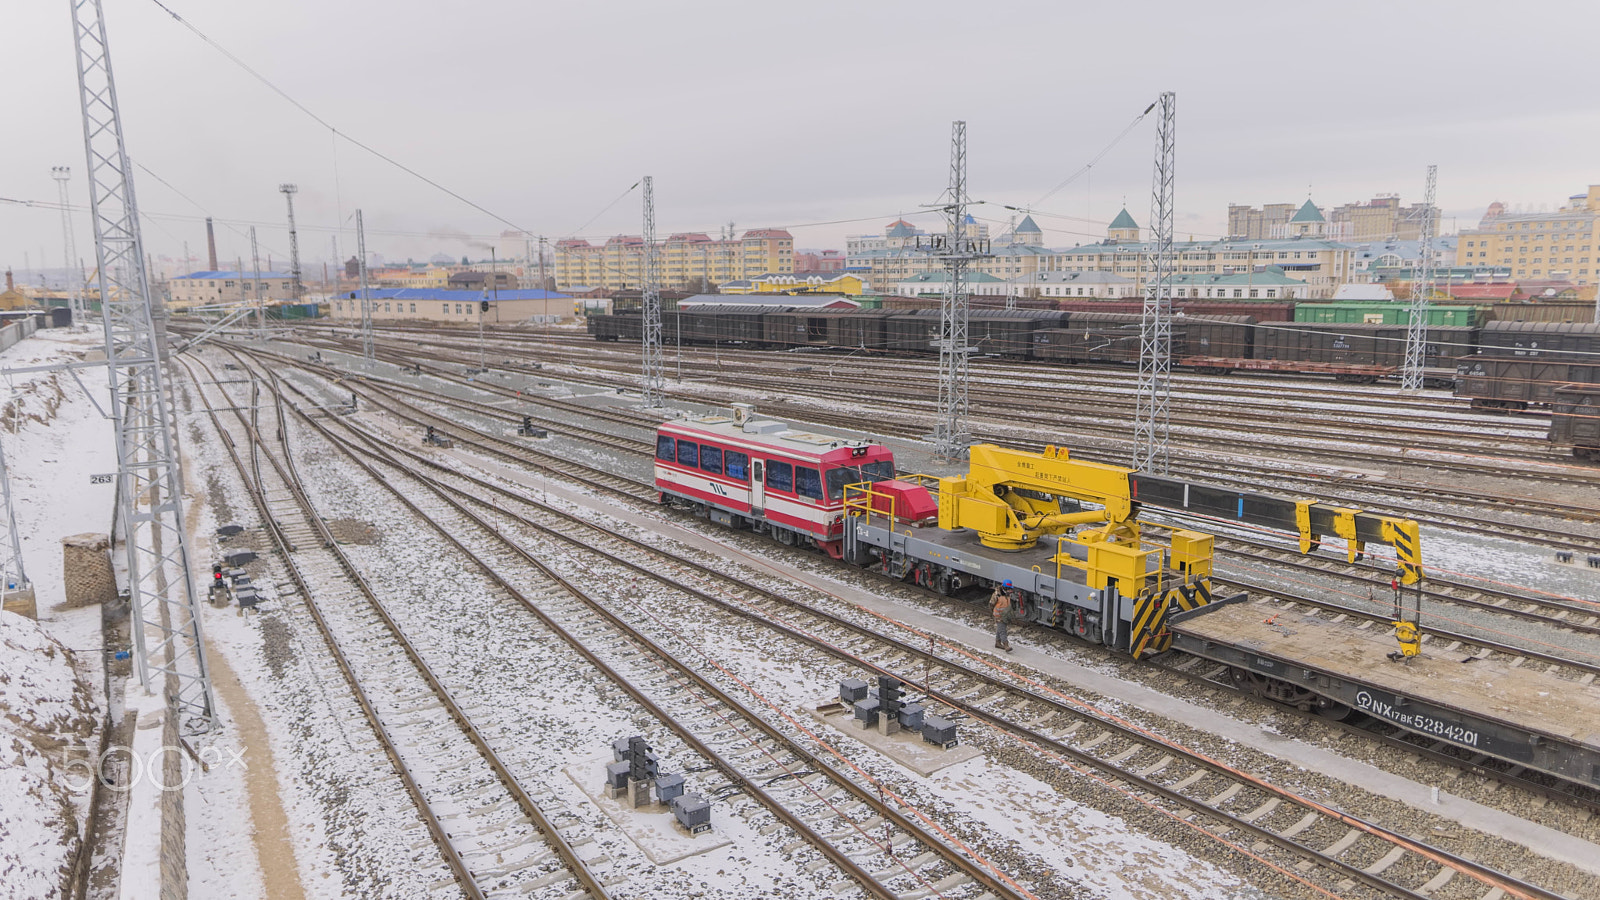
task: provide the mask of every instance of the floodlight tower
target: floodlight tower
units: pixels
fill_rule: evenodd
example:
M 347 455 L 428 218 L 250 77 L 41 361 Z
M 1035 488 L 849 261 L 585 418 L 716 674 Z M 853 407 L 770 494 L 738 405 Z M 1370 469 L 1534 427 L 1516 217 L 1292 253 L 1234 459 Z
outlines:
M 68 271 L 69 289 L 69 303 L 74 326 L 80 325 L 82 313 L 81 309 L 83 294 L 81 276 L 75 278 L 72 273 L 78 269 L 77 257 L 71 219 L 68 183 L 70 179 L 70 167 L 64 166 L 52 167 L 52 177 L 58 181 L 59 195 L 59 204 L 61 208 L 65 259 L 65 267 Z
M 1431 247 L 1435 225 L 1434 214 L 1437 166 L 1432 164 L 1428 168 L 1419 235 L 1419 258 L 1412 282 L 1412 298 L 1409 310 L 1409 319 L 1401 388 L 1403 392 L 1412 393 L 1419 392 L 1423 389 L 1428 327 L 1429 303 L 1433 280 L 1433 262 Z
M 644 271 L 642 299 L 643 313 L 643 405 L 647 408 L 664 407 L 664 369 L 661 332 L 662 328 L 660 300 L 660 264 L 655 237 L 655 216 L 653 196 L 653 176 L 644 176 L 643 181 L 643 231 Z
M 1162 92 L 1159 98 L 1160 115 L 1153 181 L 1151 218 L 1153 233 L 1149 248 L 1148 273 L 1142 311 L 1140 339 L 1140 368 L 1136 386 L 1136 406 L 1133 467 L 1140 471 L 1166 475 L 1169 470 L 1172 288 L 1174 278 L 1173 251 L 1175 143 L 1175 92 Z
M 139 677 L 146 690 L 160 690 L 189 730 L 210 730 L 217 722 L 189 553 L 183 501 L 183 477 L 172 398 L 163 365 L 158 310 L 150 288 L 129 159 L 124 140 L 100 0 L 71 0 L 79 92 L 109 379 L 113 393 L 111 409 L 117 437 L 118 482 L 116 520 L 126 557 L 126 573 Z
M 293 196 L 298 190 L 297 184 L 284 183 L 279 186 L 279 191 L 285 195 L 287 206 L 291 264 L 291 294 L 294 301 L 299 302 L 303 292 L 302 272 L 298 247 L 297 232 L 294 215 Z
M 967 130 L 965 121 L 957 120 L 952 125 L 950 174 L 947 201 L 942 207 L 948 218 L 947 233 L 942 242 L 933 242 L 934 254 L 944 260 L 947 276 L 946 289 L 941 307 L 941 318 L 938 342 L 940 353 L 938 404 L 932 437 L 936 455 L 952 459 L 965 457 L 972 439 L 968 427 L 970 358 L 969 333 L 969 300 L 963 277 L 969 264 L 984 254 L 976 239 L 965 236 L 968 203 L 967 186 Z

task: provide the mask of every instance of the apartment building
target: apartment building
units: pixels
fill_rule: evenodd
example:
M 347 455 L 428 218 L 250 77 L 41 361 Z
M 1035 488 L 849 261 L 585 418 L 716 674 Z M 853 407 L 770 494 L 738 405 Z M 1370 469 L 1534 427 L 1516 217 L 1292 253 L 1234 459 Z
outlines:
M 662 288 L 683 290 L 695 285 L 719 284 L 769 274 L 789 274 L 794 272 L 794 242 L 791 233 L 781 229 L 752 229 L 733 239 L 714 239 L 703 233 L 675 233 L 659 244 Z M 556 242 L 554 273 L 557 286 L 581 285 L 602 287 L 613 290 L 637 289 L 643 285 L 644 241 L 639 235 L 616 236 L 597 246 L 583 239 L 567 239 Z
M 1600 185 L 1590 185 L 1586 192 L 1570 196 L 1566 204 L 1554 212 L 1508 213 L 1501 204 L 1495 204 L 1476 230 L 1462 232 L 1457 239 L 1457 265 L 1506 267 L 1517 280 L 1536 279 L 1567 281 L 1583 286 L 1600 282 L 1600 191 Z

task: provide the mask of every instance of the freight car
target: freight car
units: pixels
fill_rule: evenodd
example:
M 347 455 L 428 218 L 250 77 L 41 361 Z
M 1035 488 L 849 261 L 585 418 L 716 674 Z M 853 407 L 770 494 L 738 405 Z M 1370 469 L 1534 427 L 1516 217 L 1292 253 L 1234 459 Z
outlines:
M 1370 382 L 1396 375 L 1404 365 L 1406 325 L 1273 322 L 1232 315 L 1195 315 L 1201 304 L 1191 303 L 1173 319 L 1173 352 L 1175 364 L 1209 374 L 1226 374 L 1240 369 L 1330 375 L 1349 381 Z M 684 343 L 725 342 L 791 349 L 801 347 L 882 350 L 912 354 L 933 354 L 937 349 L 940 314 L 937 309 L 815 310 L 763 307 L 711 307 L 693 313 L 663 314 L 664 343 L 673 344 L 681 321 Z M 973 308 L 969 313 L 969 339 L 976 353 L 1056 362 L 1132 364 L 1138 360 L 1141 316 L 1136 312 Z M 1430 386 L 1450 387 L 1455 383 L 1457 360 L 1477 348 L 1479 329 L 1465 326 L 1429 327 L 1425 366 Z M 619 323 L 604 322 L 608 317 L 591 317 L 590 332 L 599 340 L 639 339 L 638 314 L 618 313 Z M 757 318 L 761 323 L 761 340 L 754 339 Z M 1508 323 L 1523 328 L 1547 327 L 1536 324 Z M 719 316 L 731 321 L 714 325 Z M 1499 340 L 1517 340 L 1502 333 Z
M 1567 383 L 1600 384 L 1600 325 L 1585 323 L 1491 321 L 1483 326 L 1475 353 L 1459 360 L 1455 396 L 1469 398 L 1475 408 L 1525 410 L 1532 406 L 1551 406 L 1556 388 Z
M 1548 438 L 1555 447 L 1570 449 L 1575 458 L 1600 462 L 1600 383 L 1566 384 L 1553 391 L 1552 420 Z

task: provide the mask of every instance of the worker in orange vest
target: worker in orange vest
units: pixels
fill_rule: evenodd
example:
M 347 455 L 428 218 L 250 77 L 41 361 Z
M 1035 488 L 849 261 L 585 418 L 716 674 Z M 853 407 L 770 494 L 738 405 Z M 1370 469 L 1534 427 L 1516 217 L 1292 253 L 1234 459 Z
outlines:
M 992 613 L 997 623 L 995 647 L 1009 652 L 1013 649 L 1008 637 L 1008 627 L 1014 615 L 1015 600 L 1013 596 L 1014 590 L 1012 582 L 1008 580 L 996 586 L 992 595 Z

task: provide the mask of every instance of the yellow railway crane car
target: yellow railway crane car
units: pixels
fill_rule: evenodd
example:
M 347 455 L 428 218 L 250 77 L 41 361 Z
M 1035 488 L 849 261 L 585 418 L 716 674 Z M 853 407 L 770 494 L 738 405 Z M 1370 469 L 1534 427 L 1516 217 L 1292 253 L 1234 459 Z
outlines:
M 1126 468 L 1074 459 L 1064 447 L 1032 452 L 981 444 L 970 447 L 967 474 L 936 479 L 916 474 L 893 481 L 847 487 L 844 559 L 946 593 L 1010 581 L 1021 596 L 1021 620 L 1063 629 L 1139 658 L 1169 648 L 1168 616 L 1195 612 L 1212 603 L 1213 536 L 1188 529 L 1172 528 L 1167 544 L 1154 544 L 1142 536 L 1137 513 L 1147 505 L 1298 532 L 1305 552 L 1319 545 L 1322 534 L 1345 536 L 1353 560 L 1369 539 L 1394 544 L 1406 585 L 1422 577 L 1414 523 L 1306 501 L 1248 493 L 1171 478 L 1147 476 Z

